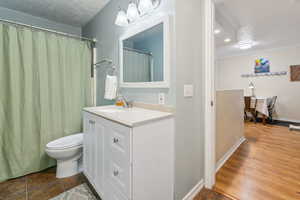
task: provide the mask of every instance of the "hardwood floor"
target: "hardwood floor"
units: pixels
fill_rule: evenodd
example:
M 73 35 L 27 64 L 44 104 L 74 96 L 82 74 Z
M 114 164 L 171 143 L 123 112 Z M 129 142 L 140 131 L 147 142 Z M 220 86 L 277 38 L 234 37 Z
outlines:
M 203 189 L 202 189 L 198 195 L 193 199 L 196 200 L 233 200 L 230 198 L 226 197 L 226 196 L 212 190 L 210 190 L 205 188 Z
M 238 149 L 218 172 L 216 178 L 216 183 L 214 187 L 214 190 L 240 200 L 300 200 L 300 132 L 290 132 L 287 127 L 268 125 L 265 126 L 259 123 L 245 123 L 245 132 L 246 140 Z

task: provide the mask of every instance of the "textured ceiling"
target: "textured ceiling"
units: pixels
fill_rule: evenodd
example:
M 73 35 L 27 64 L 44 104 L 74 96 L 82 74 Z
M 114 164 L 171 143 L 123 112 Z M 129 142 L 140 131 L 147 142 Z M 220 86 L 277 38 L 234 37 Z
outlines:
M 300 36 L 299 38 L 300 30 L 300 17 L 299 13 L 300 9 L 300 0 L 255 0 L 216 0 L 216 21 L 220 24 L 225 31 L 223 33 L 216 37 L 217 48 L 219 56 L 228 56 L 240 54 L 246 52 L 255 50 L 275 48 L 296 45 L 300 45 Z M 254 39 L 257 44 L 254 48 L 247 50 L 241 50 L 236 47 L 236 33 L 239 28 L 244 26 L 250 26 L 253 30 L 253 35 Z M 227 35 L 231 36 L 232 42 L 228 44 L 224 43 L 224 39 Z
M 110 0 L 0 0 L 0 7 L 3 7 L 19 11 L 44 18 L 54 21 L 75 26 L 83 26 L 99 12 Z

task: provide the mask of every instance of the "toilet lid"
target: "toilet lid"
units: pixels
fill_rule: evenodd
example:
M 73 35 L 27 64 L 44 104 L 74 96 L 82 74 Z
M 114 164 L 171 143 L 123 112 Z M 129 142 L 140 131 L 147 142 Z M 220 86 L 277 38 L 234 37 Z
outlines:
M 60 138 L 49 143 L 45 146 L 49 149 L 62 149 L 69 148 L 82 145 L 83 141 L 83 134 L 81 133 L 73 135 L 72 135 Z

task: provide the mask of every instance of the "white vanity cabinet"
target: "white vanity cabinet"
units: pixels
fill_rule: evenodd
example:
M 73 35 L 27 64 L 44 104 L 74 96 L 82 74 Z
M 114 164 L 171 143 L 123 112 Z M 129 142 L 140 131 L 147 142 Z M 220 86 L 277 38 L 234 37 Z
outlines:
M 174 121 L 172 114 L 137 108 L 125 110 L 118 110 L 113 106 L 86 108 L 84 112 L 84 142 L 83 153 L 84 173 L 99 195 L 104 200 L 173 200 L 174 166 Z

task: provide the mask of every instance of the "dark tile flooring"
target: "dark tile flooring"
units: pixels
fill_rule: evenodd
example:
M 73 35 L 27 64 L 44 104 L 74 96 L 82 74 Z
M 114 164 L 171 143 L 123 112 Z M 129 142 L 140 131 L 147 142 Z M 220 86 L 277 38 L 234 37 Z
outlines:
M 86 180 L 82 174 L 77 175 L 67 178 L 57 179 L 55 175 L 55 168 L 51 168 L 44 171 L 37 173 L 32 174 L 22 177 L 10 180 L 0 183 L 0 200 L 47 200 L 56 196 L 76 186 L 86 182 Z
M 10 180 L 0 183 L 0 200 L 48 200 L 72 188 L 84 183 L 88 183 L 85 177 L 81 174 L 70 177 L 69 178 L 57 179 L 55 175 L 55 168 L 51 168 L 37 173 L 32 174 L 22 177 Z M 211 190 L 206 189 L 202 189 L 202 191 L 196 196 L 194 200 L 231 200 L 231 199 Z

